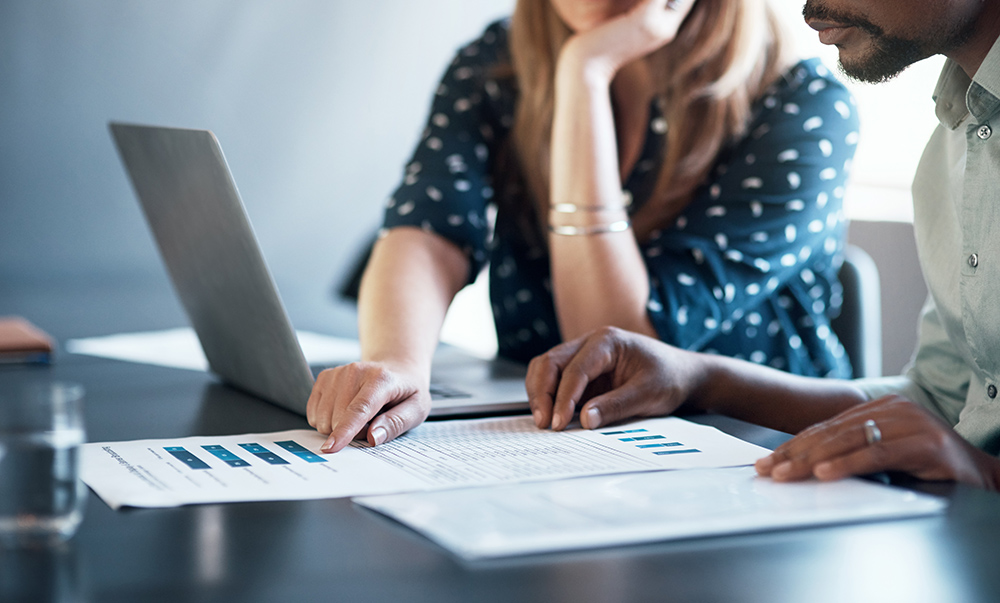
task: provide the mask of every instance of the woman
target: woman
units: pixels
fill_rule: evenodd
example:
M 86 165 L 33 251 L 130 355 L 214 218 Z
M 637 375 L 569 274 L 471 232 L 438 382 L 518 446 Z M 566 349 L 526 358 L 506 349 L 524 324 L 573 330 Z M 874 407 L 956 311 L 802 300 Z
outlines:
M 740 356 L 800 374 L 848 376 L 850 367 L 829 327 L 829 313 L 840 302 L 836 275 L 843 231 L 840 203 L 846 171 L 856 143 L 857 124 L 849 95 L 816 60 L 793 64 L 787 59 L 786 38 L 765 0 L 519 0 L 510 23 L 497 23 L 459 52 L 438 89 L 428 126 L 401 185 L 388 204 L 383 235 L 374 250 L 362 284 L 359 319 L 364 361 L 322 373 L 307 406 L 310 423 L 329 437 L 323 450 L 338 451 L 358 434 L 379 445 L 421 422 L 429 411 L 429 366 L 444 314 L 454 295 L 489 261 L 491 295 L 501 355 L 524 362 L 560 342 L 606 324 L 649 335 L 684 348 Z M 487 208 L 498 208 L 491 237 Z

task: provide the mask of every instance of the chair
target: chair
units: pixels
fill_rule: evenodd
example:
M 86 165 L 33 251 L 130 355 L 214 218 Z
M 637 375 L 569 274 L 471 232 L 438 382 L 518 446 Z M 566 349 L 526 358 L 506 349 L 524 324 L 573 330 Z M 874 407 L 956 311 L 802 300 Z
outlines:
M 831 328 L 841 342 L 852 364 L 854 378 L 879 377 L 882 373 L 882 340 L 880 278 L 875 262 L 867 252 L 853 245 L 846 245 L 845 258 L 838 276 L 843 287 L 843 302 L 840 314 L 831 321 Z

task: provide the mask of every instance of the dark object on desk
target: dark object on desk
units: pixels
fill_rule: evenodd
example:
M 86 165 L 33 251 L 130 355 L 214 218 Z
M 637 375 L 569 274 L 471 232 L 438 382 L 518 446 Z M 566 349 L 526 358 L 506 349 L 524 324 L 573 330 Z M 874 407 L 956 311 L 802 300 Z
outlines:
M 52 340 L 47 334 L 23 318 L 17 317 L 0 317 L 0 364 L 15 363 L 50 363 L 53 348 Z

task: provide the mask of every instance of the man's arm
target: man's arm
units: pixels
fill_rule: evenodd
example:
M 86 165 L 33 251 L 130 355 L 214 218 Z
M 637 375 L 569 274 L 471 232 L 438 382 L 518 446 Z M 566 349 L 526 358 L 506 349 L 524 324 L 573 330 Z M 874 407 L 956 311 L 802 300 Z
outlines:
M 824 480 L 888 470 L 907 472 L 923 479 L 959 481 L 995 490 L 1000 488 L 1000 461 L 975 448 L 930 412 L 899 396 L 889 396 L 870 402 L 851 382 L 799 377 L 738 360 L 680 350 L 650 338 L 607 327 L 561 345 L 531 362 L 526 383 L 534 419 L 538 427 L 566 428 L 576 408 L 580 408 L 581 425 L 591 429 L 631 417 L 665 415 L 682 408 L 724 414 L 798 435 L 758 462 L 757 472 L 783 482 L 813 477 Z
M 579 408 L 583 426 L 590 429 L 635 416 L 656 416 L 669 414 L 680 408 L 723 414 L 783 431 L 793 433 L 865 401 L 865 396 L 848 381 L 814 379 L 792 375 L 767 367 L 724 357 L 686 351 L 614 328 L 605 328 L 559 346 L 532 361 L 527 380 L 529 399 L 539 427 L 565 428 Z

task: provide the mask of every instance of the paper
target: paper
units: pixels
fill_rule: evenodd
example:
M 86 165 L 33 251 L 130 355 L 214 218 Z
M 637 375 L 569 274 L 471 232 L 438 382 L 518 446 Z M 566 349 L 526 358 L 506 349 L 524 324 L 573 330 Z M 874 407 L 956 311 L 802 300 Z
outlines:
M 738 533 L 915 516 L 941 513 L 946 507 L 945 500 L 855 479 L 832 482 L 778 483 L 756 476 L 753 467 L 739 467 L 593 477 L 551 482 L 358 498 L 354 502 L 386 515 L 418 531 L 461 558 L 478 559 Z
M 499 418 L 425 423 L 403 436 L 375 448 L 356 442 L 335 455 L 318 452 L 325 438 L 313 430 L 299 430 L 264 434 L 85 444 L 81 456 L 81 473 L 85 482 L 111 506 L 167 507 L 185 504 L 340 497 L 492 485 L 593 475 L 686 468 L 748 465 L 769 451 L 707 427 L 672 417 L 643 420 L 623 426 L 593 431 L 579 429 L 562 432 L 536 429 L 530 417 Z
M 194 330 L 190 328 L 178 328 L 169 330 L 118 334 L 109 336 L 69 340 L 66 344 L 66 350 L 71 353 L 199 371 L 208 371 L 208 364 Z M 357 340 L 334 337 L 305 331 L 297 331 L 297 336 L 307 363 L 311 365 L 339 364 L 360 358 L 360 347 Z

